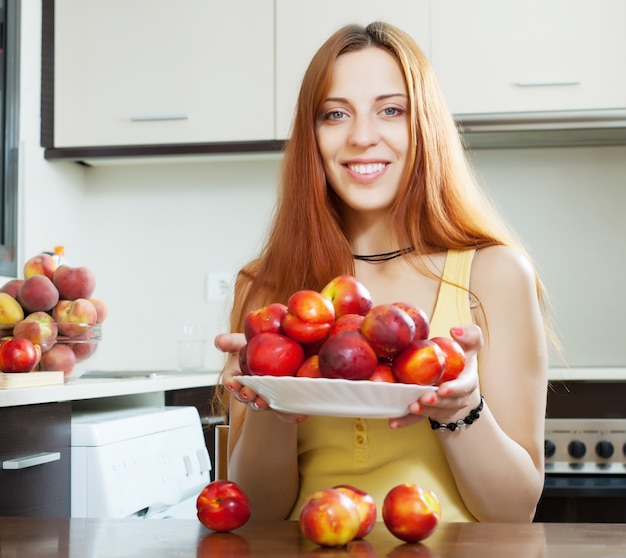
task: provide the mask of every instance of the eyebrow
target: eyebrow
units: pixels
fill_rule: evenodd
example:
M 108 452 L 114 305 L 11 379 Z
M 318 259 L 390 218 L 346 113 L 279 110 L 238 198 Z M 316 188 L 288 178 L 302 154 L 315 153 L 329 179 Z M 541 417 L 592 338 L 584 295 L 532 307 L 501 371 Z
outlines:
M 379 95 L 375 99 L 375 101 L 380 101 L 396 97 L 401 97 L 408 100 L 408 95 L 401 93 L 390 93 L 388 94 Z M 324 102 L 342 102 L 347 103 L 350 101 L 346 98 L 338 97 L 327 97 Z

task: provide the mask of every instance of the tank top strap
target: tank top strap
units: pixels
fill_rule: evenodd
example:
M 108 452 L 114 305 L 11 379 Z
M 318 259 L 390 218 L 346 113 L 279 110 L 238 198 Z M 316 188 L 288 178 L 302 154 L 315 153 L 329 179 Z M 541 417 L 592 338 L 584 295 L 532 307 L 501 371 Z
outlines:
M 470 300 L 471 266 L 476 249 L 468 250 L 449 250 L 447 254 L 437 300 L 431 321 L 431 336 L 438 335 L 449 336 L 449 331 L 444 329 L 448 324 L 463 325 L 473 322 L 470 306 Z

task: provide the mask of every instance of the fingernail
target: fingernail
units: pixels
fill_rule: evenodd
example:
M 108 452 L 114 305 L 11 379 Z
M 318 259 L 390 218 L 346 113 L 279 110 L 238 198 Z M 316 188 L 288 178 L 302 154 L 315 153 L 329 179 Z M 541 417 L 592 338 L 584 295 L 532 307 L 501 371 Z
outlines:
M 451 389 L 447 388 L 445 389 L 440 389 L 439 392 L 442 396 L 449 396 L 451 392 Z
M 249 397 L 249 395 L 245 392 L 243 390 L 239 392 L 239 395 L 242 399 L 247 400 Z
M 453 327 L 451 330 L 455 336 L 460 337 L 461 337 L 464 335 L 465 331 L 466 330 L 462 327 Z
M 433 395 L 431 395 L 426 398 L 426 404 L 432 405 L 435 401 L 435 396 Z
M 233 384 L 230 383 L 226 385 L 227 389 L 231 391 L 235 391 L 235 389 L 233 385 Z

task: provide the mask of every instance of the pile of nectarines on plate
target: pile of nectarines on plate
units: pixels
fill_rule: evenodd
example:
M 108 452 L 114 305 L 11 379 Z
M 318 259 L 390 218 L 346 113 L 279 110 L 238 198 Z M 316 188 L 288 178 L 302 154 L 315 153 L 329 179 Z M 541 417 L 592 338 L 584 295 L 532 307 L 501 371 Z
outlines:
M 239 362 L 242 373 L 257 376 L 289 376 L 330 379 L 365 380 L 433 386 L 456 377 L 465 366 L 465 355 L 458 342 L 446 337 L 429 337 L 430 327 L 428 316 L 417 306 L 404 302 L 374 305 L 368 289 L 351 275 L 340 275 L 331 280 L 321 291 L 301 290 L 291 295 L 286 304 L 276 303 L 249 312 L 244 319 L 244 332 L 247 344 L 240 352 Z
M 11 279 L 0 287 L 0 371 L 9 373 L 43 371 L 63 371 L 65 378 L 71 378 L 78 363 L 83 362 L 93 354 L 101 337 L 101 325 L 108 313 L 107 303 L 102 299 L 94 297 L 96 282 L 95 274 L 88 267 L 75 267 L 60 263 L 52 254 L 43 252 L 27 260 L 23 269 L 23 278 Z

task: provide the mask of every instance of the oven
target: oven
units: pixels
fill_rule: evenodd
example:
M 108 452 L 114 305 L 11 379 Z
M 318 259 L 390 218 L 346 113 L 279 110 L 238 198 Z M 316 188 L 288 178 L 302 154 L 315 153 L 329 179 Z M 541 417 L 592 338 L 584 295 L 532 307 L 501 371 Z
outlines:
M 546 469 L 544 488 L 534 521 L 550 522 L 626 523 L 626 381 L 570 381 L 566 382 L 553 382 L 549 391 L 545 432 L 545 447 Z

